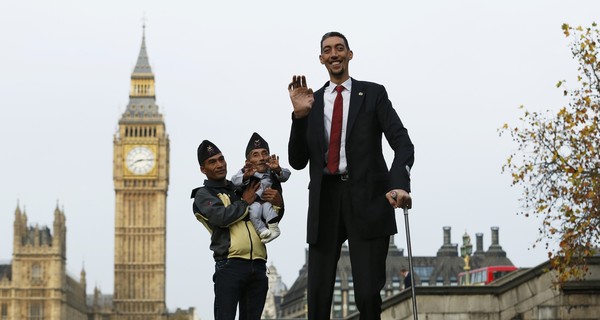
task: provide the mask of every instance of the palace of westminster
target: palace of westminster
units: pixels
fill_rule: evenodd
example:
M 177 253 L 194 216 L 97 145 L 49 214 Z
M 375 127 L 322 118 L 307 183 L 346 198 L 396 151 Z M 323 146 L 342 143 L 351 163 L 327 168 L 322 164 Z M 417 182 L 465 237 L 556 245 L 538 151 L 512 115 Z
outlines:
M 27 214 L 17 206 L 14 215 L 13 252 L 10 264 L 0 264 L 0 320 L 197 320 L 195 308 L 168 310 L 166 304 L 166 204 L 169 179 L 169 141 L 163 117 L 156 103 L 154 76 L 148 60 L 144 33 L 138 58 L 132 74 L 129 102 L 118 123 L 118 131 L 114 136 L 113 178 L 115 191 L 114 270 L 114 294 L 103 294 L 96 288 L 88 295 L 85 269 L 76 280 L 66 272 L 66 244 L 67 238 L 64 212 L 56 207 L 52 229 L 28 225 Z M 414 276 L 421 315 L 429 319 L 598 319 L 590 315 L 600 315 L 600 261 L 592 261 L 593 276 L 590 282 L 574 285 L 559 292 L 551 291 L 545 283 L 547 264 L 528 270 L 518 270 L 502 278 L 505 283 L 480 287 L 459 286 L 457 276 L 470 265 L 464 257 L 466 252 L 472 269 L 495 265 L 512 265 L 499 243 L 499 229 L 492 226 L 492 243 L 487 251 L 483 249 L 483 234 L 477 233 L 475 249 L 471 256 L 470 237 L 465 234 L 460 255 L 456 244 L 451 244 L 450 227 L 443 227 L 443 245 L 433 257 L 414 257 Z M 283 283 L 274 266 L 269 267 L 269 290 L 262 319 L 281 319 L 306 318 L 306 261 L 289 290 Z M 388 257 L 387 283 L 381 293 L 384 300 L 382 319 L 411 319 L 410 290 L 403 290 L 400 268 L 408 267 L 408 260 L 401 249 L 395 246 L 392 237 Z M 344 245 L 339 263 L 331 313 L 333 319 L 358 319 L 354 302 L 353 284 L 348 251 Z

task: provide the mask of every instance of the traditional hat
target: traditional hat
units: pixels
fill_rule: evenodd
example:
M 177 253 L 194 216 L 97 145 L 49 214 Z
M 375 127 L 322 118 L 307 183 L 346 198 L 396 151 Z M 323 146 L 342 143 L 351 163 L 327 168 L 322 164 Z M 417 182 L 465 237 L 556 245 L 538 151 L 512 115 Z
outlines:
M 269 152 L 269 148 L 268 144 L 258 133 L 254 132 L 249 141 L 246 150 L 246 156 L 248 156 L 252 150 L 257 149 L 266 149 L 268 153 Z
M 202 166 L 205 160 L 221 152 L 217 146 L 211 142 L 207 140 L 204 140 L 199 146 L 197 150 L 197 155 L 199 164 Z

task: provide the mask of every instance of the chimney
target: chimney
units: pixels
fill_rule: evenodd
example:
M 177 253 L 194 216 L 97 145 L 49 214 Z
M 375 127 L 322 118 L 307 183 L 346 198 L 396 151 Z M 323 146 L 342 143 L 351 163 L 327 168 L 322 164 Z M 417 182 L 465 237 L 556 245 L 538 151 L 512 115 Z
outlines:
M 450 245 L 451 243 L 451 227 L 447 226 L 443 227 L 443 244 L 446 245 Z
M 305 265 L 309 264 L 308 263 L 309 253 L 308 249 L 305 249 Z
M 456 244 L 451 244 L 451 227 L 447 226 L 446 226 L 444 227 L 443 228 L 443 242 L 444 240 L 442 247 L 438 250 L 437 254 L 438 258 L 440 256 L 458 256 L 458 245 Z
M 505 257 L 506 257 L 506 253 L 499 244 L 499 227 L 495 226 L 496 227 L 491 227 L 492 235 L 492 243 L 486 253 L 486 256 Z
M 486 255 L 483 247 L 483 233 L 476 233 L 476 249 L 474 253 L 474 256 Z
M 499 245 L 499 231 L 498 233 L 499 227 L 491 227 L 492 233 L 492 245 Z
M 395 239 L 394 235 L 391 235 L 390 237 L 388 249 L 388 256 L 403 256 L 403 249 L 398 248 L 395 243 Z

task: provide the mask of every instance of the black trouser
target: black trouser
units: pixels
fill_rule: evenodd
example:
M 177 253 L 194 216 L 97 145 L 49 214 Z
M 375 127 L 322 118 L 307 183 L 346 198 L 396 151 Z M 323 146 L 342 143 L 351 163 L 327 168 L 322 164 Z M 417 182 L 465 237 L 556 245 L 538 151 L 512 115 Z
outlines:
M 234 320 L 236 316 L 236 310 L 239 303 L 239 320 L 260 320 L 265 302 L 268 286 L 268 279 L 266 273 L 266 262 L 263 260 L 254 260 L 238 259 L 234 258 L 216 262 L 215 267 L 215 272 L 213 276 L 215 296 L 214 309 L 215 320 Z
M 384 287 L 386 278 L 386 260 L 389 244 L 389 236 L 372 239 L 362 239 L 358 231 L 357 220 L 351 214 L 370 214 L 358 208 L 352 208 L 350 189 L 350 181 L 342 181 L 339 176 L 324 176 L 322 185 L 318 234 L 317 244 L 309 245 L 308 272 L 308 320 L 320 320 L 329 319 L 332 301 L 332 297 L 336 274 L 337 263 L 339 259 L 341 247 L 345 240 L 348 240 L 352 270 L 356 305 L 360 313 L 360 320 L 376 320 L 380 318 L 382 300 L 379 292 Z

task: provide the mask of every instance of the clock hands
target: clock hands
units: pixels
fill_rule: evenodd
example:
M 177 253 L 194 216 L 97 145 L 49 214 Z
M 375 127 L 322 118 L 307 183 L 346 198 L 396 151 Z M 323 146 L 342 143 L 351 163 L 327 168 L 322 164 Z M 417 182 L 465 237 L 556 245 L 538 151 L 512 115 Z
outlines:
M 154 161 L 154 159 L 152 158 L 141 158 L 143 159 L 138 159 L 132 162 L 132 164 L 133 164 L 143 161 Z

